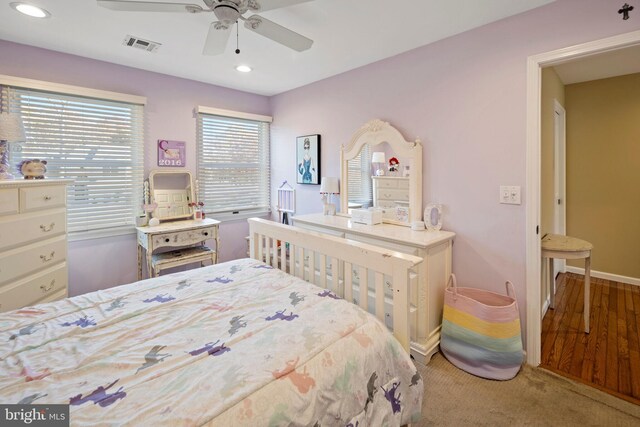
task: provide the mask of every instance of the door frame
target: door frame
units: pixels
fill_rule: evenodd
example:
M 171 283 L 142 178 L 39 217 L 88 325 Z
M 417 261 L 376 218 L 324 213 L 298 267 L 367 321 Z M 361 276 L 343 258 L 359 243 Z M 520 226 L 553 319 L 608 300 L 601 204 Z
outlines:
M 540 204 L 541 151 L 541 109 L 541 80 L 542 68 L 597 54 L 628 47 L 640 44 L 640 30 L 527 57 L 526 142 L 526 251 L 526 298 L 527 304 L 526 317 L 527 321 L 526 358 L 528 365 L 539 366 L 541 359 L 541 252 L 539 231 L 541 202 Z
M 566 200 L 567 199 L 566 188 L 566 109 L 554 98 L 554 219 L 553 234 L 566 235 Z M 557 277 L 557 273 L 566 271 L 566 259 L 554 259 L 554 272 L 553 277 Z

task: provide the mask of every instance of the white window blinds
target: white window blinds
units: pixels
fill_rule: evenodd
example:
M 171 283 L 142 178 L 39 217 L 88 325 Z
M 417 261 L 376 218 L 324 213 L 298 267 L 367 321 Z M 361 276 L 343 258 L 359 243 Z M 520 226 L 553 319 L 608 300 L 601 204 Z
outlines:
M 18 149 L 11 149 L 10 161 L 14 165 L 25 159 L 47 159 L 47 177 L 73 179 L 73 185 L 69 186 L 68 201 L 68 228 L 70 233 L 102 232 L 106 234 L 117 228 L 130 228 L 134 226 L 135 216 L 140 208 L 142 197 L 143 165 L 143 105 L 7 86 L 2 86 L 2 109 L 21 114 L 28 140 Z
M 269 210 L 270 187 L 269 182 L 269 164 L 270 126 L 268 122 L 199 113 L 197 127 L 198 164 L 197 175 L 199 191 L 199 200 L 205 203 L 205 211 L 209 213 L 225 213 L 234 214 Z
M 348 161 L 348 174 L 349 192 L 348 194 L 349 202 L 367 207 L 372 206 L 372 191 L 371 168 L 371 156 L 370 147 L 365 144 L 359 154 L 354 158 Z

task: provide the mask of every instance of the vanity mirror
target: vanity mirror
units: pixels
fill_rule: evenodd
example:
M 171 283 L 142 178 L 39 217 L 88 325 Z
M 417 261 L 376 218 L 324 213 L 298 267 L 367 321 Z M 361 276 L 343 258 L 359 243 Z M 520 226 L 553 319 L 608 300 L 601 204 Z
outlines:
M 158 205 L 152 213 L 152 217 L 157 218 L 162 221 L 166 220 L 187 219 L 192 217 L 192 213 L 189 204 L 194 199 L 193 188 L 193 182 L 191 173 L 183 170 L 169 170 L 164 169 L 151 171 L 149 175 L 149 181 L 151 197 L 151 202 Z
M 397 129 L 382 120 L 375 119 L 368 122 L 355 133 L 348 144 L 341 149 L 341 213 L 348 215 L 349 209 L 375 207 L 384 208 L 383 221 L 389 223 L 408 226 L 415 221 L 422 221 L 422 146 L 419 140 L 407 141 Z M 403 177 L 401 173 L 393 175 L 373 176 L 372 157 L 374 152 L 384 153 L 387 161 L 393 157 L 399 159 L 401 167 L 410 166 L 409 177 Z M 386 163 L 382 170 L 387 171 Z

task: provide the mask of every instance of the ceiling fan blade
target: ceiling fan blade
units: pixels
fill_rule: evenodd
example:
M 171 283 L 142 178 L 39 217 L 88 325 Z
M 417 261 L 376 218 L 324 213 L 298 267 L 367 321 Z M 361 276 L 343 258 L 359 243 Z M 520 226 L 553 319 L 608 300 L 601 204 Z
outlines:
M 216 55 L 224 53 L 230 35 L 232 31 L 232 26 L 226 26 L 218 22 L 214 22 L 210 25 L 203 52 L 204 55 Z
M 157 2 L 135 1 L 113 0 L 98 0 L 98 5 L 116 11 L 126 11 L 157 12 L 184 12 L 195 13 L 202 12 L 205 10 L 200 6 L 195 4 L 175 3 Z
M 260 7 L 257 9 L 249 8 L 257 12 L 261 12 L 294 5 L 308 2 L 314 0 L 256 0 Z M 248 3 L 251 4 L 251 2 Z
M 313 45 L 313 40 L 310 39 L 258 15 L 253 15 L 244 21 L 244 27 L 272 40 L 299 52 L 309 49 Z

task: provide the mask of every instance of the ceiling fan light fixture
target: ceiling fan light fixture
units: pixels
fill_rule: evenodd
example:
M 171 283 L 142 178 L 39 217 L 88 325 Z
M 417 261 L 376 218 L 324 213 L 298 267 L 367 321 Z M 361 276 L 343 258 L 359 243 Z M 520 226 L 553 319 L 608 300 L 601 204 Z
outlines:
M 31 17 L 40 18 L 46 18 L 52 15 L 46 10 L 34 5 L 26 3 L 18 2 L 14 2 L 9 4 L 13 9 L 23 14 L 27 15 Z
M 251 72 L 252 70 L 252 68 L 246 65 L 237 65 L 235 69 L 240 72 L 245 73 Z
M 240 16 L 238 9 L 232 6 L 225 4 L 220 4 L 214 8 L 214 13 L 219 21 L 226 23 L 233 23 L 237 22 L 237 21 Z

